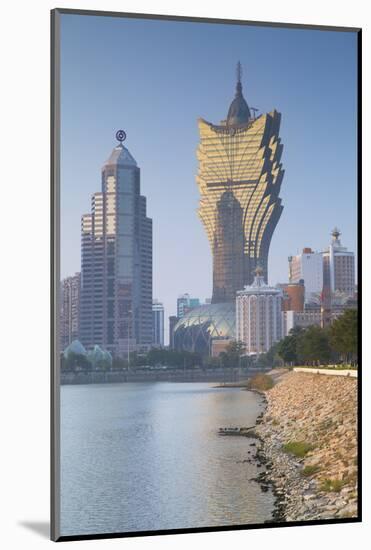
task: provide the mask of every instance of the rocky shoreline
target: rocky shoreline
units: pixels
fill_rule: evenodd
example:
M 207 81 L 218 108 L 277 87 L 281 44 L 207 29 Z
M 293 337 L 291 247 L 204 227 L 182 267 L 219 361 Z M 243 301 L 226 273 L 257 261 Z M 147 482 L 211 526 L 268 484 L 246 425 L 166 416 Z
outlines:
M 289 372 L 282 369 L 270 373 L 275 380 L 275 386 L 268 391 L 262 392 L 266 400 L 266 410 L 257 418 L 257 426 L 251 434 L 255 439 L 253 444 L 256 448 L 256 459 L 260 467 L 264 465 L 264 471 L 254 480 L 259 482 L 263 491 L 271 489 L 276 498 L 272 522 L 281 522 L 319 520 L 357 517 L 357 379 L 313 374 Z

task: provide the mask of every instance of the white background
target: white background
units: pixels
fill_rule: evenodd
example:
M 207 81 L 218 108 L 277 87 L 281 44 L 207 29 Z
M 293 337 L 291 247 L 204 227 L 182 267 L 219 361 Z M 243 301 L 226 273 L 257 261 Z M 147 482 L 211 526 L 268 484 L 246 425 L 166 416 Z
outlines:
M 87 0 L 54 3 L 49 0 L 2 2 L 0 38 L 1 44 L 0 125 L 1 147 L 0 195 L 1 275 L 0 321 L 1 325 L 0 438 L 1 451 L 0 484 L 0 545 L 4 548 L 39 548 L 54 544 L 48 540 L 49 494 L 49 181 L 49 10 L 56 7 L 217 17 L 267 21 L 363 27 L 364 113 L 364 188 L 363 205 L 370 204 L 370 117 L 370 17 L 367 11 L 368 2 L 360 0 L 349 2 L 328 0 L 304 2 L 281 0 L 215 2 L 190 0 L 186 2 Z M 369 495 L 370 489 L 369 461 L 370 403 L 370 374 L 368 335 L 369 323 L 364 321 L 364 452 L 364 524 L 306 527 L 131 539 L 75 542 L 69 543 L 69 547 L 90 548 L 123 546 L 133 549 L 187 548 L 190 544 L 196 548 L 209 547 L 262 548 L 337 548 L 366 547 L 366 535 L 371 540 Z M 367 241 L 363 255 L 365 282 L 370 277 Z M 370 214 L 364 206 L 364 235 L 370 235 Z M 364 289 L 364 312 L 370 310 L 370 294 L 367 285 Z M 271 52 L 278 60 L 280 52 Z M 341 132 L 334 139 L 341 139 Z

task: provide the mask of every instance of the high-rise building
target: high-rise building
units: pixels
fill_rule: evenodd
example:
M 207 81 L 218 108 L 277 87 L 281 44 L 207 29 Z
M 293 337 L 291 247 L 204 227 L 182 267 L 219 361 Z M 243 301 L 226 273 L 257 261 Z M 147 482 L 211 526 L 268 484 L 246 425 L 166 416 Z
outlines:
M 126 136 L 122 130 L 115 134 L 119 142 L 102 168 L 102 191 L 93 195 L 91 213 L 82 216 L 81 287 L 80 338 L 85 347 L 91 347 L 97 344 L 117 356 L 125 356 L 129 351 L 147 349 L 152 345 L 152 220 L 146 216 L 146 198 L 140 194 L 140 170 L 134 158 L 122 143 Z
M 267 352 L 275 342 L 279 341 L 283 337 L 282 316 L 282 291 L 276 287 L 269 287 L 264 280 L 262 268 L 257 267 L 255 271 L 255 277 L 252 285 L 248 286 L 237 292 L 236 303 L 236 339 L 245 343 L 247 355 L 256 355 Z
M 179 320 L 180 319 L 176 316 L 170 316 L 169 319 L 169 348 L 171 349 L 175 349 L 174 338 L 174 330 Z
M 152 342 L 153 346 L 160 347 L 164 347 L 164 307 L 162 303 L 155 299 L 152 304 L 152 325 L 153 335 Z
M 265 282 L 268 276 L 268 253 L 272 235 L 283 209 L 279 193 L 284 172 L 280 161 L 283 147 L 279 137 L 279 131 L 281 116 L 276 110 L 258 117 L 252 116 L 242 92 L 241 75 L 241 67 L 238 63 L 236 94 L 229 108 L 227 119 L 217 124 L 213 124 L 201 118 L 199 122 L 200 141 L 198 149 L 199 168 L 197 178 L 200 195 L 199 215 L 205 227 L 213 256 L 213 288 L 212 303 L 235 301 L 236 291 L 253 282 L 254 270 L 258 265 L 262 267 Z
M 352 297 L 355 293 L 355 268 L 354 253 L 349 251 L 346 247 L 342 246 L 340 239 L 341 232 L 336 228 L 332 232 L 332 241 L 327 250 L 323 252 L 323 261 L 324 277 L 323 282 L 325 292 L 332 294 L 338 291 Z
M 81 280 L 80 273 L 77 273 L 73 276 L 67 277 L 61 281 L 61 295 L 60 318 L 60 350 L 62 351 L 74 341 L 79 339 L 79 327 L 80 305 L 80 290 Z
M 289 264 L 289 283 L 298 283 L 302 280 L 304 281 L 305 291 L 305 302 L 308 303 L 314 300 L 322 293 L 323 285 L 323 262 L 322 253 L 314 251 L 308 247 L 303 249 L 302 253 L 288 258 Z
M 178 297 L 177 302 L 177 316 L 180 320 L 183 316 L 194 308 L 198 307 L 200 304 L 200 302 L 199 298 L 193 298 L 187 293 Z

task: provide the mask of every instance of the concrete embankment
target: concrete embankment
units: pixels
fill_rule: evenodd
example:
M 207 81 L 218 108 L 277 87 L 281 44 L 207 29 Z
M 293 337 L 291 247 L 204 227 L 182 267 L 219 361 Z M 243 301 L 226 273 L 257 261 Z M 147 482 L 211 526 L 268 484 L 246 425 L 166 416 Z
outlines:
M 357 517 L 357 379 L 298 372 L 272 372 L 276 382 L 274 387 L 265 393 L 267 401 L 267 408 L 256 430 L 260 439 L 258 453 L 263 457 L 268 469 L 261 477 L 260 482 L 273 484 L 278 499 L 280 511 L 277 515 L 282 521 L 295 521 Z

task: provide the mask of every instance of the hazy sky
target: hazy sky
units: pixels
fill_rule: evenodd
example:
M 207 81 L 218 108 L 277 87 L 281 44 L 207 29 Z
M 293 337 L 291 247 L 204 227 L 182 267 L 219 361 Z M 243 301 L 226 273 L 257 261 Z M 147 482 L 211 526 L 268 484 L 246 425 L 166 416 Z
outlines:
M 176 296 L 185 292 L 204 300 L 212 292 L 211 253 L 204 229 L 197 214 L 199 196 L 195 178 L 197 170 L 198 116 L 216 124 L 225 117 L 235 92 L 235 67 L 239 59 L 243 67 L 243 92 L 248 104 L 264 113 L 276 109 L 283 114 L 280 135 L 284 146 L 282 161 L 285 172 L 281 192 L 284 209 L 272 239 L 269 258 L 269 281 L 273 284 L 288 280 L 288 256 L 308 246 L 320 251 L 329 243 L 331 229 L 336 225 L 341 229 L 343 245 L 356 250 L 356 33 L 270 28 L 236 25 L 140 20 L 92 16 L 62 15 L 61 36 L 61 120 L 62 124 L 61 169 L 61 277 L 80 271 L 80 216 L 90 211 L 90 194 L 101 190 L 101 168 L 116 144 L 115 131 L 122 127 L 127 133 L 126 145 L 141 168 L 141 193 L 147 197 L 147 215 L 153 219 L 153 296 L 164 302 L 166 318 L 176 312 Z

